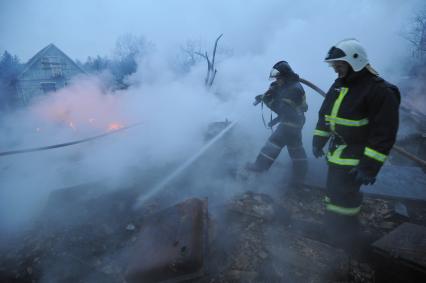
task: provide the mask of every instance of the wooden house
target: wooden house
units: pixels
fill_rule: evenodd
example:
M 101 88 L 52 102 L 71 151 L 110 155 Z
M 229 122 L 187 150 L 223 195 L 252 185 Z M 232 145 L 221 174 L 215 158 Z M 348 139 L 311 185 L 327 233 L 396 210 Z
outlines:
M 85 74 L 84 70 L 81 68 L 61 50 L 53 44 L 50 44 L 42 49 L 29 60 L 23 70 L 18 77 L 16 86 L 18 98 L 24 105 L 29 103 L 32 98 L 55 91 L 67 85 L 72 78 L 78 75 Z

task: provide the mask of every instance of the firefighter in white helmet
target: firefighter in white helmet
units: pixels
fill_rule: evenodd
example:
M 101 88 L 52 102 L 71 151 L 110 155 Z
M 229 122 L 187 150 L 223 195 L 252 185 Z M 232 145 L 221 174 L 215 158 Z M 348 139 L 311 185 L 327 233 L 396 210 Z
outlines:
M 319 112 L 319 117 L 313 139 L 313 155 L 318 158 L 324 155 L 323 148 L 329 141 L 329 148 L 326 156 L 328 163 L 325 204 L 326 211 L 325 222 L 334 240 L 341 240 L 343 245 L 350 245 L 352 237 L 357 235 L 358 229 L 358 215 L 361 209 L 362 197 L 359 186 L 374 184 L 377 175 L 395 142 L 398 126 L 400 95 L 398 88 L 379 77 L 377 72 L 370 66 L 366 51 L 356 39 L 345 39 L 334 45 L 327 54 L 325 60 L 334 70 L 338 76 L 328 92 Z

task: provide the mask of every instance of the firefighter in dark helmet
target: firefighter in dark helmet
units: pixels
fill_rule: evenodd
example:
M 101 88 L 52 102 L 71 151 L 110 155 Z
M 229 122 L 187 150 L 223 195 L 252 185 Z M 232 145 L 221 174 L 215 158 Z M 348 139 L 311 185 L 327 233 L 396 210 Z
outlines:
M 292 69 L 286 61 L 279 61 L 273 67 L 270 74 L 270 78 L 274 79 L 269 88 L 263 95 L 259 95 L 255 98 L 257 102 L 262 102 L 269 108 L 279 116 L 271 122 L 278 124 L 277 127 L 265 144 L 258 155 L 255 162 L 246 164 L 246 170 L 257 172 L 262 172 L 268 170 L 280 153 L 284 146 L 286 146 L 293 163 L 293 168 L 292 177 L 290 181 L 291 185 L 296 185 L 303 181 L 307 171 L 307 160 L 305 151 L 302 144 L 302 128 L 305 122 L 305 117 L 304 112 L 307 112 L 307 107 L 304 90 L 299 81 L 299 77 Z
M 366 52 L 359 42 L 354 39 L 347 39 L 339 42 L 330 49 L 325 59 L 338 75 L 328 92 L 319 112 L 319 117 L 313 137 L 313 155 L 317 158 L 325 155 L 323 148 L 329 141 L 329 147 L 326 156 L 328 163 L 325 204 L 326 213 L 325 222 L 327 228 L 336 241 L 343 240 L 342 244 L 351 245 L 353 237 L 358 235 L 358 215 L 361 209 L 362 197 L 359 186 L 374 184 L 377 174 L 385 161 L 395 141 L 398 128 L 400 96 L 398 88 L 381 78 L 369 63 Z

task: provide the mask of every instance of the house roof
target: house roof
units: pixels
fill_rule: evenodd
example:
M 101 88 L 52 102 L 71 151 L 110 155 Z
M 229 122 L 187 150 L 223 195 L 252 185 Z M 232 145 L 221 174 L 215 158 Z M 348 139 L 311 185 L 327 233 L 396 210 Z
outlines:
M 22 77 L 29 69 L 51 49 L 55 49 L 66 58 L 79 70 L 83 73 L 87 73 L 80 67 L 69 57 L 61 50 L 56 46 L 52 43 L 42 49 L 38 52 L 31 58 L 28 61 L 25 66 L 24 70 L 18 75 L 18 79 Z

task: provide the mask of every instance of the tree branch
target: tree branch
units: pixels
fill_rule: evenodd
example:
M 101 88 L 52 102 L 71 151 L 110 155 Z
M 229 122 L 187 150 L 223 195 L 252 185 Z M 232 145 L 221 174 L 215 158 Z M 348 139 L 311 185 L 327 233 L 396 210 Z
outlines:
M 212 60 L 212 66 L 214 69 L 215 57 L 217 48 L 218 42 L 223 35 L 222 33 L 216 40 L 215 43 L 213 51 Z

